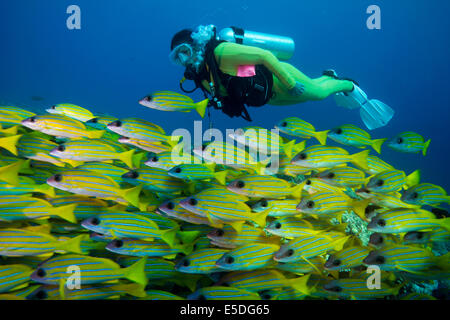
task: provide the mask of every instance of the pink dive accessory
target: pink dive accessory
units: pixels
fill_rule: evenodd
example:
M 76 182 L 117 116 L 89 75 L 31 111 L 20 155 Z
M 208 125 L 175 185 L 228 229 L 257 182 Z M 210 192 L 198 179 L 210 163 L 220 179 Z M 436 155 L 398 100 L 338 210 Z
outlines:
M 256 75 L 255 68 L 255 66 L 253 65 L 240 65 L 239 67 L 238 65 L 237 76 L 240 77 L 251 77 Z

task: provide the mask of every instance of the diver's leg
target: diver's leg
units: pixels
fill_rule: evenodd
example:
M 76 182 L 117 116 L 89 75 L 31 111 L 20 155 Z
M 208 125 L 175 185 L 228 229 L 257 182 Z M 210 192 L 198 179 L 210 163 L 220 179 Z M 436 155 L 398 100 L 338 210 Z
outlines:
M 353 82 L 346 80 L 337 80 L 328 76 L 322 76 L 316 79 L 311 79 L 293 66 L 287 63 L 283 63 L 283 67 L 294 76 L 297 81 L 304 85 L 305 89 L 304 94 L 297 96 L 293 96 L 289 93 L 288 89 L 281 84 L 275 76 L 273 90 L 274 96 L 269 102 L 269 104 L 278 105 L 283 105 L 300 103 L 312 100 L 321 100 L 335 93 L 349 91 L 353 90 Z

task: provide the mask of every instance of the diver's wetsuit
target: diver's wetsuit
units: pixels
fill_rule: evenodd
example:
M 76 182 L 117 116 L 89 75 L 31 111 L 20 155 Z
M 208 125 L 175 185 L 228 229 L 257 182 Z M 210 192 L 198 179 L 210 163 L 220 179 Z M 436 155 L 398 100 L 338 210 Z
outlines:
M 271 105 L 289 105 L 304 102 L 311 100 L 319 100 L 324 99 L 332 94 L 340 92 L 352 91 L 353 87 L 353 82 L 346 80 L 337 80 L 329 76 L 324 76 L 314 79 L 310 78 L 288 63 L 281 62 L 269 51 L 255 47 L 242 45 L 229 42 L 222 42 L 214 50 L 214 54 L 219 67 L 222 72 L 232 76 L 236 76 L 238 67 L 242 65 L 262 65 L 268 69 L 273 75 L 272 97 L 267 103 Z M 301 83 L 304 87 L 304 92 L 300 95 L 294 96 L 288 91 L 295 86 L 296 82 Z M 228 94 L 221 85 L 220 92 L 224 97 Z M 210 89 L 206 80 L 202 82 L 205 89 Z

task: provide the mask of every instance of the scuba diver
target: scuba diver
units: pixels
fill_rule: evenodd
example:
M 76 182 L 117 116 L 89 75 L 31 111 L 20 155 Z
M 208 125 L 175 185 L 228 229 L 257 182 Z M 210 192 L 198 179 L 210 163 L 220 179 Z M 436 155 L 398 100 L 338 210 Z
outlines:
M 251 122 L 246 106 L 281 105 L 288 105 L 311 101 L 323 100 L 334 93 L 337 105 L 352 109 L 360 108 L 360 114 L 363 121 L 368 128 L 372 130 L 386 125 L 395 113 L 390 107 L 378 100 L 369 100 L 366 94 L 361 90 L 356 82 L 347 78 L 340 78 L 334 70 L 326 70 L 320 78 L 311 79 L 289 63 L 279 60 L 287 60 L 292 56 L 295 44 L 291 38 L 283 37 L 248 31 L 236 27 L 224 28 L 218 35 L 214 25 L 196 27 L 196 30 L 188 29 L 181 30 L 172 37 L 170 59 L 174 63 L 185 68 L 184 76 L 180 83 L 181 89 L 185 92 L 190 93 L 200 88 L 209 100 L 209 105 L 221 110 L 232 118 L 240 116 Z M 195 81 L 195 89 L 188 91 L 183 88 L 183 84 L 186 79 Z

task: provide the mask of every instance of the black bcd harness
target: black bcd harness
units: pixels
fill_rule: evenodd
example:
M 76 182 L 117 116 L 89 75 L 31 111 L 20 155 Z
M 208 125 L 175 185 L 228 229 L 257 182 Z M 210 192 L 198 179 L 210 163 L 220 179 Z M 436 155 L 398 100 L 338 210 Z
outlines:
M 192 90 L 187 90 L 183 88 L 182 83 L 180 83 L 181 90 L 187 93 L 191 93 L 200 88 L 203 92 L 206 98 L 210 96 L 208 105 L 220 110 L 231 117 L 241 117 L 248 121 L 252 121 L 246 106 L 252 106 L 257 107 L 265 105 L 272 98 L 273 77 L 271 72 L 263 65 L 255 65 L 255 75 L 250 77 L 241 77 L 229 75 L 221 71 L 215 58 L 214 51 L 216 47 L 225 41 L 216 40 L 215 34 L 213 39 L 208 42 L 205 49 L 205 62 L 201 70 L 197 72 L 191 68 L 187 68 L 184 75 L 185 79 L 194 80 L 196 87 Z M 236 43 L 242 44 L 244 31 L 241 29 L 234 27 Z M 220 86 L 224 87 L 227 93 L 227 96 L 222 96 L 219 91 Z M 202 83 L 205 79 L 208 82 L 210 89 L 209 93 L 204 87 Z

